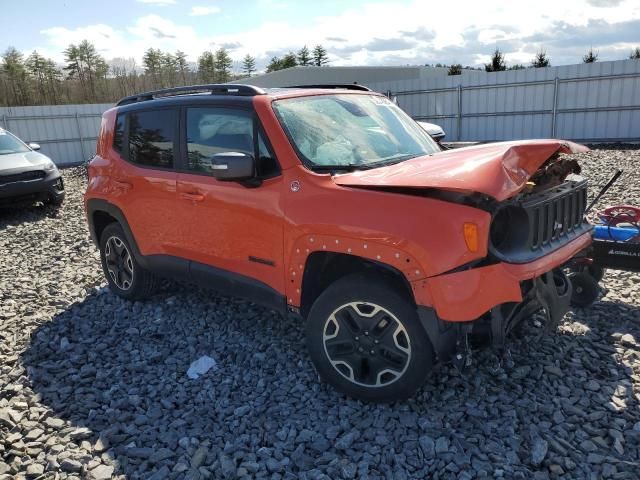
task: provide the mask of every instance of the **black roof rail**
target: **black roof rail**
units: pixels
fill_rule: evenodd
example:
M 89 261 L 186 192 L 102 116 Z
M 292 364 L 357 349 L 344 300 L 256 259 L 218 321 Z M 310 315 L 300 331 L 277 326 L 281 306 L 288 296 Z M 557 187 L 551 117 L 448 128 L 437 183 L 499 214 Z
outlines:
M 265 91 L 258 87 L 240 84 L 206 84 L 204 85 L 199 85 L 183 86 L 152 91 L 137 94 L 125 97 L 118 101 L 116 106 L 122 106 L 144 101 L 152 100 L 158 98 L 202 92 L 209 92 L 213 95 L 214 94 L 245 96 L 264 95 Z
M 362 91 L 372 91 L 371 89 L 363 85 L 355 84 L 312 84 L 308 85 L 293 85 L 284 88 L 307 88 L 330 89 L 342 89 Z

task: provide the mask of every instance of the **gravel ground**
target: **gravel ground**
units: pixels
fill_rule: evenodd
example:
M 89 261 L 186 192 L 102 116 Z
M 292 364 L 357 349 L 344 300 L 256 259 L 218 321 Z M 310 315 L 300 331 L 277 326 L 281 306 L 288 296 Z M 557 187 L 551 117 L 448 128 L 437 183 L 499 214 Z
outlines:
M 169 284 L 149 303 L 126 303 L 105 289 L 97 252 L 89 240 L 80 200 L 86 183 L 79 169 L 64 171 L 69 197 L 59 214 L 40 207 L 0 213 L 0 478 L 272 478 L 435 478 L 594 478 L 638 479 L 640 467 L 640 281 L 630 273 L 608 272 L 603 282 L 603 297 L 590 308 L 571 312 L 552 336 L 529 324 L 511 344 L 514 367 L 499 367 L 489 352 L 476 353 L 473 366 L 461 376 L 452 367 L 442 366 L 413 400 L 396 405 L 370 405 L 347 399 L 319 382 L 304 349 L 302 324 L 243 301 L 222 297 L 187 286 Z M 616 166 L 629 171 L 604 201 L 640 202 L 637 174 L 640 150 L 620 148 L 582 154 L 583 166 L 594 184 L 603 184 Z M 217 360 L 217 367 L 195 381 L 186 376 L 189 364 L 204 354 Z

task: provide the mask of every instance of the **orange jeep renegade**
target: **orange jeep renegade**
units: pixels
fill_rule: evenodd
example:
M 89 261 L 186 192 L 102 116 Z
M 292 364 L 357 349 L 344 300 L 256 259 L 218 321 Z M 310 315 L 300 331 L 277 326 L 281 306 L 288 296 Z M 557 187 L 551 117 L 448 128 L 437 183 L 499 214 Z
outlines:
M 85 206 L 91 234 L 100 251 L 103 269 L 111 290 L 125 299 L 141 299 L 152 294 L 160 276 L 184 279 L 288 313 L 299 315 L 305 320 L 308 351 L 321 377 L 343 393 L 366 400 L 391 401 L 406 398 L 419 389 L 435 362 L 468 363 L 470 341 L 483 336 L 499 349 L 516 323 L 541 311 L 552 326 L 567 312 L 571 287 L 560 267 L 591 242 L 590 226 L 582 219 L 586 204 L 586 185 L 577 162 L 567 155 L 588 149 L 567 141 L 539 140 L 497 143 L 443 151 L 422 128 L 386 97 L 357 85 L 263 89 L 246 85 L 204 85 L 149 92 L 125 98 L 103 115 L 96 156 L 90 161 Z

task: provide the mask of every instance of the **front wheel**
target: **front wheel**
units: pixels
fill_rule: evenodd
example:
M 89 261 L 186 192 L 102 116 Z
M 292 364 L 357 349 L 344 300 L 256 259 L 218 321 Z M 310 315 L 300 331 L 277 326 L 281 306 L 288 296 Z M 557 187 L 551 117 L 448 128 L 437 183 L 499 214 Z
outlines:
M 331 285 L 318 297 L 310 311 L 306 327 L 307 346 L 312 360 L 321 377 L 339 391 L 358 399 L 377 402 L 389 402 L 403 400 L 413 395 L 424 382 L 433 365 L 434 359 L 433 349 L 425 331 L 420 324 L 415 305 L 388 282 L 369 278 L 361 274 L 355 274 L 340 279 Z

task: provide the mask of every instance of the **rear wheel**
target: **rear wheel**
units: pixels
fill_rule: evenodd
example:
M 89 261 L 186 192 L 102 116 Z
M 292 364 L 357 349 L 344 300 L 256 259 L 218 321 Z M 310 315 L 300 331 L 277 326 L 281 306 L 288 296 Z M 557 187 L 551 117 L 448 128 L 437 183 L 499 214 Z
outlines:
M 368 278 L 361 274 L 354 274 L 340 279 L 326 289 L 319 297 L 311 308 L 306 327 L 307 343 L 311 358 L 321 377 L 339 391 L 353 397 L 368 401 L 389 402 L 409 398 L 422 385 L 433 364 L 433 350 L 425 331 L 420 324 L 415 307 L 408 299 L 387 282 Z
M 121 226 L 115 222 L 105 228 L 101 236 L 100 245 L 100 252 L 103 270 L 111 290 L 118 295 L 126 299 L 133 300 L 144 299 L 152 295 L 157 285 L 157 278 L 150 272 L 146 270 L 137 262 Z

